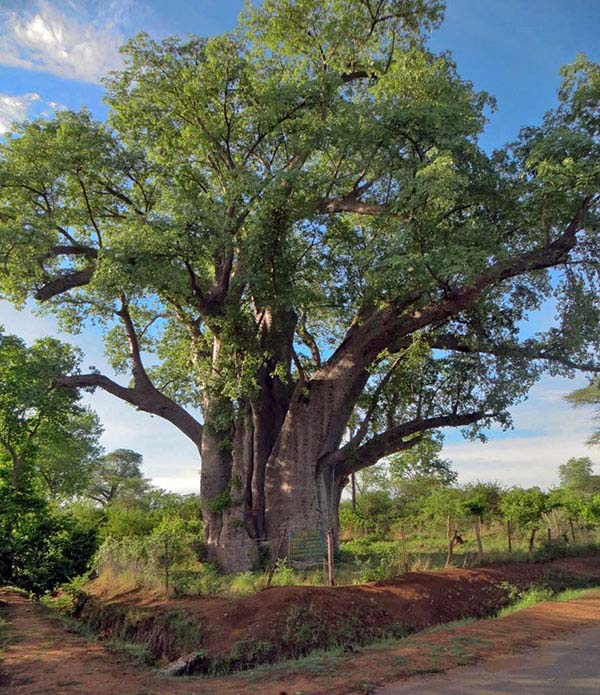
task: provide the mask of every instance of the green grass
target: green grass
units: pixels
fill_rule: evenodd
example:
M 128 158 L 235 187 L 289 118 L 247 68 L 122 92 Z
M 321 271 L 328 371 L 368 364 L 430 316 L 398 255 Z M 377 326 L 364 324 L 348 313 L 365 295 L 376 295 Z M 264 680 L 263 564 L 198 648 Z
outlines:
M 111 650 L 127 656 L 138 666 L 151 666 L 155 664 L 155 660 L 146 645 L 142 643 L 136 643 L 117 639 L 113 639 L 104 642 Z
M 521 593 L 519 598 L 512 604 L 502 609 L 497 613 L 496 618 L 502 618 L 524 609 L 546 601 L 561 602 L 580 599 L 591 593 L 597 592 L 600 586 L 581 588 L 567 589 L 556 593 L 546 586 L 534 586 Z

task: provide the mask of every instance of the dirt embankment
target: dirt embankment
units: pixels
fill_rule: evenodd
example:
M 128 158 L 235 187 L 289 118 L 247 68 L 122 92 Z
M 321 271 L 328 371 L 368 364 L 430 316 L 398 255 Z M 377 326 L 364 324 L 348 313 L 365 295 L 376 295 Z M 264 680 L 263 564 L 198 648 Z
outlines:
M 397 578 L 358 586 L 326 587 L 287 587 L 271 588 L 253 596 L 237 599 L 180 599 L 162 600 L 135 592 L 113 597 L 94 595 L 92 585 L 88 594 L 79 594 L 74 615 L 104 636 L 141 642 L 147 645 L 155 658 L 167 663 L 190 654 L 189 671 L 217 674 L 307 654 L 314 650 L 338 646 L 351 649 L 388 636 L 401 637 L 434 625 L 462 618 L 489 616 L 511 601 L 514 586 L 522 589 L 534 584 L 545 584 L 556 590 L 600 583 L 600 557 L 589 557 L 558 560 L 539 564 L 516 563 L 483 568 L 407 574 Z

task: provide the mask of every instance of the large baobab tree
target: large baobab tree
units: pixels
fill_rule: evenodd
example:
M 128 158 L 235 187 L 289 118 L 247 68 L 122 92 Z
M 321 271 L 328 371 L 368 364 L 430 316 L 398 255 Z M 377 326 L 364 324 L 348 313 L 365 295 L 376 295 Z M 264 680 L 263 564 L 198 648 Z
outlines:
M 125 67 L 107 79 L 108 124 L 95 122 L 88 113 L 65 113 L 18 126 L 0 151 L 0 244 L 3 295 L 17 302 L 31 296 L 74 328 L 91 323 L 103 332 L 114 369 L 131 377 L 123 382 L 97 372 L 65 374 L 58 383 L 66 388 L 101 388 L 142 410 L 167 419 L 196 444 L 202 459 L 203 514 L 210 553 L 228 570 L 247 568 L 255 561 L 260 541 L 276 550 L 282 530 L 335 528 L 340 494 L 351 473 L 415 444 L 424 433 L 443 427 L 461 427 L 474 436 L 493 421 L 508 424 L 507 407 L 520 398 L 543 371 L 595 370 L 599 315 L 595 290 L 598 255 L 598 68 L 582 57 L 565 69 L 559 107 L 538 127 L 525 129 L 516 143 L 488 157 L 476 144 L 491 98 L 460 78 L 448 55 L 433 55 L 423 42 L 444 11 L 440 0 L 265 0 L 260 8 L 247 10 L 235 32 L 210 38 L 168 39 L 159 43 L 142 34 L 124 48 Z M 555 323 L 537 335 L 523 329 L 528 316 L 553 298 Z

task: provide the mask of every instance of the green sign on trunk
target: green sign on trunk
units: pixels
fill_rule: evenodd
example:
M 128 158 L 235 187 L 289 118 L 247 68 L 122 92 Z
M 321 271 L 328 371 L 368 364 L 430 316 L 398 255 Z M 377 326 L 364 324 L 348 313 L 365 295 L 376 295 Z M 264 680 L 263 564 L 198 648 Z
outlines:
M 297 530 L 289 532 L 289 546 L 288 557 L 290 562 L 308 562 L 321 560 L 324 556 L 326 551 L 325 536 L 322 530 Z

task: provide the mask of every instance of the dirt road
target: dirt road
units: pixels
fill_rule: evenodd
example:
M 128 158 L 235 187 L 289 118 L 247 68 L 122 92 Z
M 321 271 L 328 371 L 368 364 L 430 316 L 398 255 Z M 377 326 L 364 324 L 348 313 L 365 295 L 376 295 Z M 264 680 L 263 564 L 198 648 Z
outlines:
M 599 692 L 598 664 L 600 637 L 600 592 L 596 591 L 574 601 L 542 603 L 498 620 L 486 620 L 439 628 L 414 635 L 394 644 L 311 658 L 309 665 L 284 664 L 265 671 L 249 672 L 221 679 L 184 678 L 168 679 L 149 669 L 137 667 L 128 658 L 65 628 L 62 623 L 18 593 L 0 589 L 0 602 L 4 602 L 4 614 L 9 620 L 8 643 L 0 660 L 0 692 L 15 695 L 290 695 L 343 695 L 361 693 L 384 695 L 432 695 L 443 692 L 458 695 L 535 695 L 543 693 L 566 695 L 586 695 Z M 448 675 L 423 679 L 419 674 L 448 670 Z M 456 669 L 456 665 L 472 663 L 483 659 L 483 665 Z M 524 652 L 518 656 L 497 656 L 511 654 L 516 650 Z M 541 648 L 534 651 L 523 651 L 541 644 Z
M 548 643 L 528 653 L 495 658 L 477 667 L 452 670 L 446 674 L 424 678 L 415 678 L 401 684 L 391 684 L 376 691 L 378 695 L 597 695 L 600 691 L 600 627 L 594 627 L 574 634 L 567 639 Z

